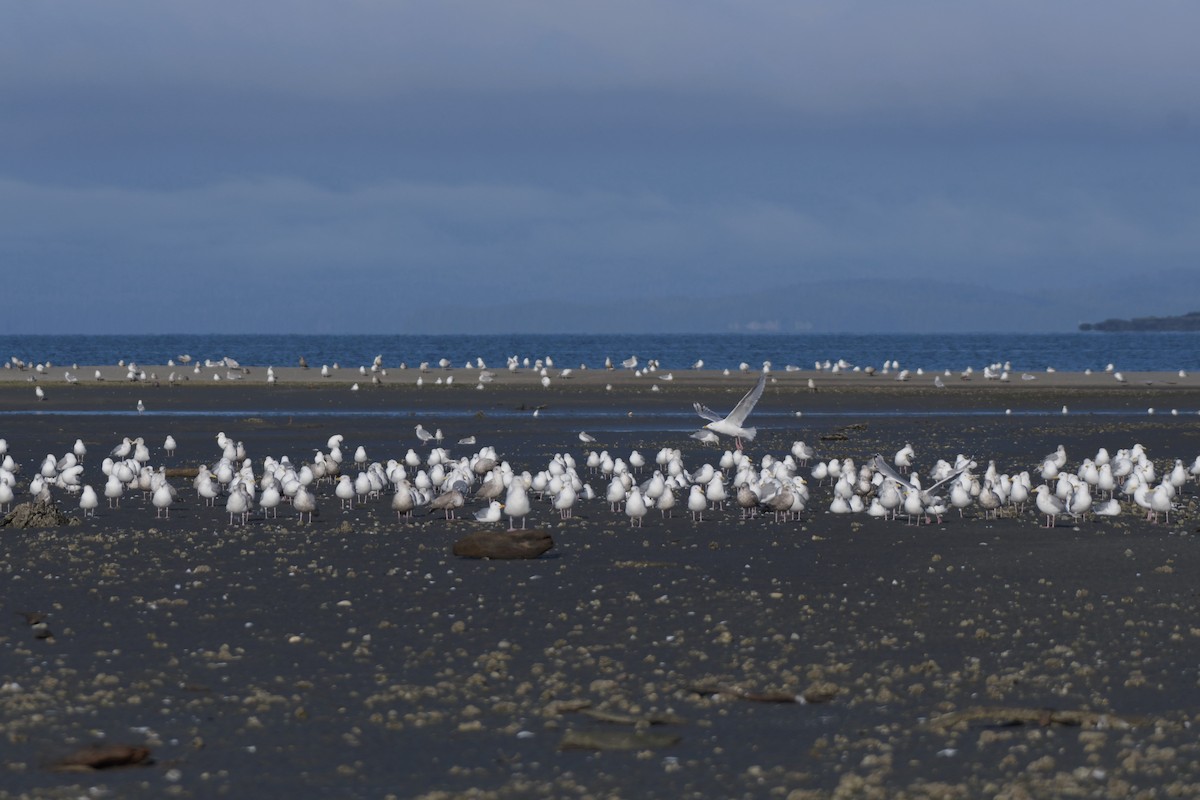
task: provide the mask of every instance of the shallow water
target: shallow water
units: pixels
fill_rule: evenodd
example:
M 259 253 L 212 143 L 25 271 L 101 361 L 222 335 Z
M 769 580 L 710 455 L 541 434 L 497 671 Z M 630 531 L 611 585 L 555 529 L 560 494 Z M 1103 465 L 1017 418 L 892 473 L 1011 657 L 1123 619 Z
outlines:
M 409 419 L 418 416 L 414 410 L 286 409 L 260 407 L 229 409 L 176 409 L 136 411 L 112 409 L 59 409 L 0 411 L 0 418 L 26 416 L 64 417 L 173 418 L 270 418 L 274 417 L 332 419 Z M 1007 416 L 1029 418 L 1060 418 L 1065 416 L 1058 410 L 1016 409 L 942 409 L 927 411 L 876 408 L 868 410 L 854 409 L 803 412 L 800 416 L 787 412 L 756 410 L 754 419 L 791 419 L 799 423 L 806 418 L 829 419 L 865 418 L 898 419 L 989 418 Z M 1070 416 L 1087 416 L 1135 419 L 1154 417 L 1164 420 L 1189 420 L 1200 412 L 1182 411 L 1174 415 L 1164 411 L 1151 416 L 1144 410 L 1135 411 L 1125 408 L 1091 408 L 1070 412 Z M 544 412 L 540 416 L 545 419 L 593 419 L 610 415 L 626 421 L 626 414 L 616 414 L 609 408 L 579 406 Z M 460 420 L 476 417 L 477 411 L 462 409 L 432 409 L 420 411 L 419 417 L 424 420 Z M 638 412 L 638 418 L 658 421 L 676 419 L 692 420 L 692 415 L 676 411 L 645 409 Z M 530 411 L 497 409 L 488 412 L 488 419 L 529 419 Z M 677 430 L 693 430 L 701 426 L 690 422 Z
M 481 357 L 490 368 L 502 367 L 508 357 L 553 359 L 557 367 L 601 366 L 607 356 L 617 364 L 634 354 L 642 360 L 657 359 L 663 369 L 686 369 L 701 358 L 708 369 L 736 369 L 742 361 L 756 367 L 768 359 L 777 370 L 791 364 L 810 370 L 817 361 L 845 359 L 851 365 L 880 367 L 885 360 L 899 361 L 901 367 L 958 370 L 1009 361 L 1014 370 L 1042 370 L 1049 366 L 1065 371 L 1100 370 L 1110 363 L 1126 371 L 1171 371 L 1200 367 L 1200 333 L 1087 333 L 1034 334 L 713 334 L 424 336 L 412 335 L 274 335 L 178 334 L 135 336 L 40 335 L 0 336 L 0 360 L 16 357 L 30 363 L 114 365 L 120 359 L 159 365 L 186 353 L 200 361 L 233 357 L 244 365 L 294 366 L 302 355 L 312 366 L 337 363 L 346 368 L 370 363 L 378 354 L 386 367 L 447 359 L 456 367 Z

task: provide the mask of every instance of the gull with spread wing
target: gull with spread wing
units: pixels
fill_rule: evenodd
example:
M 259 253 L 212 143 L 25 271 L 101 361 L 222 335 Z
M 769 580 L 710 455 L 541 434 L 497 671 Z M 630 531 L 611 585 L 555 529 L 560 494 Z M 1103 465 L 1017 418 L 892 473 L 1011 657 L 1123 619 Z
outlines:
M 742 449 L 742 439 L 753 441 L 756 435 L 756 428 L 744 426 L 746 420 L 763 394 L 767 377 L 766 373 L 762 373 L 754 387 L 744 396 L 727 416 L 723 417 L 701 403 L 693 403 L 696 414 L 710 421 L 703 427 L 719 434 L 734 436 L 738 450 Z
M 910 493 L 917 496 L 925 510 L 940 503 L 941 497 L 932 493 L 938 488 L 954 481 L 971 468 L 974 462 L 970 459 L 960 460 L 953 471 L 948 476 L 926 488 L 921 487 L 917 480 L 904 477 L 895 471 L 880 454 L 876 454 L 873 459 L 873 467 L 886 478 L 903 487 Z

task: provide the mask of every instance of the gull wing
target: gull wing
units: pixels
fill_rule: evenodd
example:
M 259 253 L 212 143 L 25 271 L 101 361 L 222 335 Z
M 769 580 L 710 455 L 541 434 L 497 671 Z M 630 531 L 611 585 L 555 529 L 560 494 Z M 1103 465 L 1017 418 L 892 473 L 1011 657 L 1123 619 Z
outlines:
M 764 371 L 756 384 L 739 402 L 725 419 L 731 424 L 740 428 L 753 410 L 762 395 L 765 388 L 767 375 Z
M 881 473 L 887 478 L 910 489 L 916 490 L 916 487 L 908 480 L 895 471 L 886 461 L 881 455 L 876 454 L 874 458 L 874 466 L 877 471 Z
M 931 492 L 938 487 L 955 480 L 968 470 L 968 466 L 964 465 L 963 467 L 951 473 L 949 476 L 925 489 L 926 492 Z M 968 459 L 968 464 L 971 462 Z
M 719 422 L 723 419 L 720 415 L 698 402 L 694 403 L 695 410 L 698 415 L 712 422 Z

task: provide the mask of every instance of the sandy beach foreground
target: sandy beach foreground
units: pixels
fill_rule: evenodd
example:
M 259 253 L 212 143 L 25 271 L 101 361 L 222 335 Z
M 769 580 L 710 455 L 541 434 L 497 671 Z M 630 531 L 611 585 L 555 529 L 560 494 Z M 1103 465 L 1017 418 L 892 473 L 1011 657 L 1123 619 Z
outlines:
M 454 558 L 452 542 L 479 528 L 470 499 L 457 521 L 420 509 L 413 520 L 397 520 L 386 495 L 344 511 L 326 484 L 313 524 L 300 524 L 293 509 L 233 526 L 223 506 L 207 508 L 184 477 L 167 520 L 138 491 L 74 526 L 1 531 L 0 797 L 899 797 L 1194 796 L 1200 793 L 1200 625 L 1193 576 L 1198 566 L 1196 484 L 1182 486 L 1169 522 L 1150 523 L 1127 497 L 1120 517 L 1061 519 L 1049 530 L 1031 507 L 986 520 L 977 506 L 921 526 L 829 511 L 834 490 L 809 478 L 810 502 L 798 520 L 742 519 L 735 505 L 690 520 L 682 495 L 671 519 L 652 511 L 638 530 L 603 500 L 607 479 L 585 473 L 585 452 L 601 448 L 618 457 L 678 447 L 687 470 L 717 463 L 723 451 L 688 438 L 699 425 L 692 401 L 728 411 L 753 381 L 753 374 L 675 373 L 672 380 L 595 369 L 543 384 L 533 372 L 503 373 L 477 391 L 475 370 L 391 373 L 376 387 L 355 372 L 326 379 L 288 370 L 269 388 L 260 369 L 237 380 L 150 381 L 96 380 L 79 366 L 80 384 L 42 377 L 43 401 L 23 372 L 0 370 L 0 433 L 19 466 L 17 503 L 45 457 L 86 443 L 84 481 L 101 488 L 100 460 L 125 437 L 144 437 L 154 466 L 185 469 L 218 461 L 217 431 L 241 442 L 259 473 L 265 456 L 307 461 L 336 433 L 377 461 L 425 453 L 413 426 L 442 430 L 454 458 L 490 445 L 517 470 L 542 471 L 556 454 L 571 453 L 599 499 L 578 502 L 570 520 L 536 497 L 527 524 L 551 533 L 556 547 L 536 560 L 482 561 Z M 919 472 L 962 452 L 1007 474 L 1039 469 L 1046 454 L 1064 446 L 1070 472 L 1098 451 L 1144 446 L 1160 476 L 1200 455 L 1200 379 L 1170 375 L 1037 375 L 1028 380 L 933 379 L 805 372 L 776 374 L 751 421 L 762 428 L 747 454 L 784 459 L 797 439 L 815 446 L 819 460 L 852 458 L 857 465 L 912 442 Z M 63 770 L 61 758 L 100 740 L 148 748 L 147 763 L 98 771 Z M 79 518 L 75 499 L 56 489 L 58 507 Z M 173 457 L 160 449 L 168 433 L 179 442 Z

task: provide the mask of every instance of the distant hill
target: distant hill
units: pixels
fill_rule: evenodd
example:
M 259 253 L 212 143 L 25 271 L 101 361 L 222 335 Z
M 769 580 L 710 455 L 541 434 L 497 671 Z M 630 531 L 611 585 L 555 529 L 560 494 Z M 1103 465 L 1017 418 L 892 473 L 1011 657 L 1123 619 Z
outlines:
M 1126 320 L 1122 319 L 1111 319 L 1096 323 L 1084 323 L 1079 326 L 1080 330 L 1085 331 L 1119 332 L 1130 331 L 1134 332 L 1149 331 L 1193 332 L 1200 331 L 1200 310 L 1179 316 L 1165 317 L 1143 317 Z

